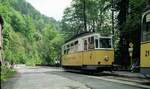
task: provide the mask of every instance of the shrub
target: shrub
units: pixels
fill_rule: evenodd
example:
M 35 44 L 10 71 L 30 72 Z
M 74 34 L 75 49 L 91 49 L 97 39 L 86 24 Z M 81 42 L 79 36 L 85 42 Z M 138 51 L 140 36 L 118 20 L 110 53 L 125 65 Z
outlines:
M 1 81 L 7 80 L 9 78 L 15 74 L 17 72 L 15 70 L 8 67 L 4 65 L 2 65 L 1 68 Z

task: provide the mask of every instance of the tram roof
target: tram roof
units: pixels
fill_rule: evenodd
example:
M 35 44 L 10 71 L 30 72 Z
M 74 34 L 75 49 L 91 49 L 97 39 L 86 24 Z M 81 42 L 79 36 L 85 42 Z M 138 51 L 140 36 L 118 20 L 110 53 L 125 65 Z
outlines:
M 79 38 L 86 36 L 93 35 L 95 34 L 96 36 L 96 34 L 99 35 L 100 35 L 100 33 L 92 32 L 85 32 L 83 33 L 82 33 L 75 35 L 69 39 L 65 41 L 65 43 L 69 43 L 68 42 L 76 39 Z M 109 36 L 101 36 L 104 37 L 111 37 Z
M 94 32 L 85 32 L 83 33 L 77 34 L 72 37 L 69 39 L 64 42 L 66 43 L 75 39 L 89 35 L 94 34 Z

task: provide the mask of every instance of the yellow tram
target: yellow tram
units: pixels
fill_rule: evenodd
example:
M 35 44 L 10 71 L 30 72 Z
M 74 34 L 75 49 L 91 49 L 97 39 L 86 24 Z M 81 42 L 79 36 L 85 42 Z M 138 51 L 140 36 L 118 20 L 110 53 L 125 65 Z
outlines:
M 141 28 L 142 26 L 141 33 L 142 33 L 141 36 L 141 42 L 142 40 L 141 45 L 141 56 L 140 60 L 141 58 L 140 62 L 141 72 L 142 73 L 146 75 L 150 75 L 150 10 L 146 11 L 144 14 L 143 12 L 142 19 L 142 23 L 140 24 L 142 24 Z
M 114 60 L 114 50 L 112 44 L 112 36 L 102 36 L 98 33 L 85 33 L 87 34 L 83 34 L 76 38 L 72 39 L 71 40 L 66 42 L 62 47 L 62 58 L 61 63 L 63 68 L 81 69 L 82 70 L 92 70 L 96 71 L 111 70 L 112 68 L 112 67 Z

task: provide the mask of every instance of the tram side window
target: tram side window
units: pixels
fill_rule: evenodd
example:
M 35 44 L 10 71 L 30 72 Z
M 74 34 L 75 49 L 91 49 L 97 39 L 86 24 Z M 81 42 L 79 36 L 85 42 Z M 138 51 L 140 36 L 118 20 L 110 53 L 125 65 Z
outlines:
M 64 54 L 66 54 L 67 53 L 65 48 L 64 50 Z
M 72 42 L 71 45 L 70 49 L 71 53 L 74 51 L 74 44 Z
M 73 43 L 71 43 L 71 48 L 73 45 Z
M 75 46 L 74 48 L 76 53 L 77 50 L 78 52 L 78 41 L 76 41 L 74 42 Z
M 74 53 L 75 51 L 74 47 L 75 49 L 74 45 L 75 46 L 74 42 L 73 41 L 71 44 L 70 51 L 69 53 Z
M 111 39 L 109 38 L 100 38 L 99 41 L 100 39 L 99 43 L 100 41 L 100 48 L 111 48 Z
M 78 45 L 78 41 L 75 41 L 75 45 Z
M 64 53 L 62 54 L 67 54 L 66 46 L 65 45 L 63 49 Z
M 70 46 L 68 45 L 67 44 L 67 49 L 66 54 L 68 54 L 70 50 Z
M 88 45 L 88 49 L 94 49 L 94 37 L 93 36 L 88 38 L 89 44 Z
M 84 50 L 87 50 L 87 40 L 84 40 Z

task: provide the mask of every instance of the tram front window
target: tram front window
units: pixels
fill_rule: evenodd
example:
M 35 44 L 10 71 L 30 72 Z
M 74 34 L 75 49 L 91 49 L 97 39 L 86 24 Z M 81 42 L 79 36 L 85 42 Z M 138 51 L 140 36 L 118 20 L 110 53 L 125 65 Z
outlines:
M 143 34 L 142 35 L 143 39 L 141 40 L 146 41 L 150 41 L 150 14 L 149 14 L 145 16 L 143 20 L 143 30 L 142 28 Z
M 100 38 L 99 41 L 100 39 L 99 43 L 100 41 L 100 48 L 111 48 L 111 39 L 109 38 Z

